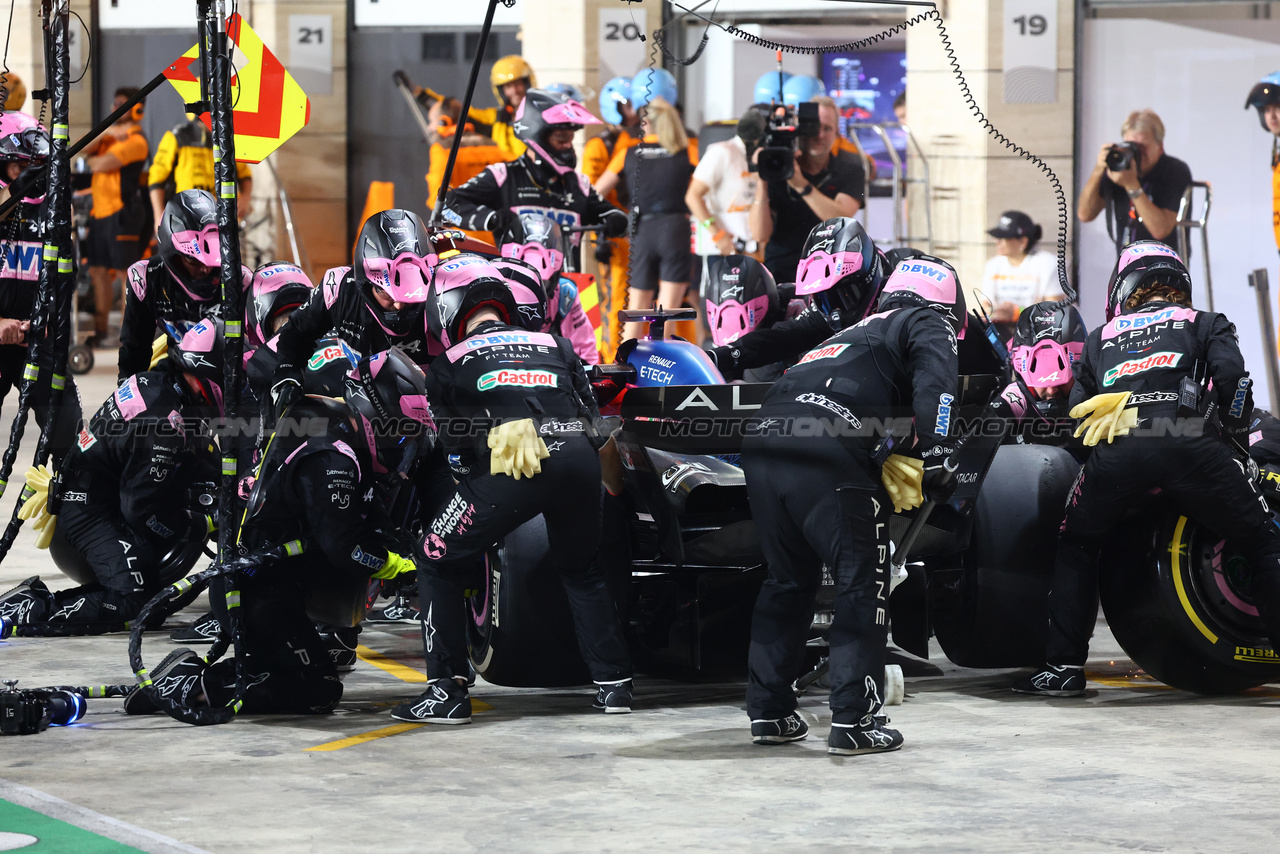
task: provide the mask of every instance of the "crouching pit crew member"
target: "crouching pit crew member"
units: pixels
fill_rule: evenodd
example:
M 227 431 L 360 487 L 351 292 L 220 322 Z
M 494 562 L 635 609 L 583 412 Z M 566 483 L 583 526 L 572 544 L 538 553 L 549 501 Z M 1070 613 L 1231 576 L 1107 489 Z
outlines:
M 51 592 L 38 577 L 29 578 L 0 598 L 0 616 L 35 634 L 92 634 L 123 630 L 160 586 L 159 569 L 164 557 L 194 537 L 203 542 L 213 528 L 212 519 L 189 509 L 188 487 L 192 482 L 216 480 L 215 462 L 205 451 L 209 443 L 201 427 L 202 419 L 218 417 L 221 409 L 222 343 L 219 323 L 205 321 L 193 327 L 156 370 L 137 374 L 124 381 L 80 431 L 75 447 L 68 453 L 50 512 L 56 512 L 59 535 L 84 558 L 97 580 L 89 585 Z
M 1069 448 L 1083 459 L 1086 452 L 1074 436 L 1075 422 L 1069 416 L 1069 398 L 1074 382 L 1073 367 L 1081 358 L 1088 333 L 1076 308 L 1059 301 L 1044 301 L 1029 306 L 1020 313 L 1010 345 L 1010 382 L 1000 393 L 997 405 L 1010 426 L 1009 436 L 1019 443 L 1048 444 Z
M 1259 489 L 1247 472 L 1246 447 L 1253 411 L 1251 384 L 1232 324 L 1224 315 L 1192 308 L 1192 281 L 1180 258 L 1159 241 L 1141 241 L 1124 248 L 1112 275 L 1107 305 L 1107 324 L 1090 332 L 1071 395 L 1073 417 L 1085 419 L 1078 430 L 1093 449 L 1071 492 L 1060 532 L 1049 600 L 1050 625 L 1045 667 L 1014 684 L 1016 692 L 1056 697 L 1084 695 L 1086 683 L 1084 669 L 1098 606 L 1098 556 L 1113 525 L 1139 496 L 1157 487 L 1174 498 L 1182 512 L 1233 542 L 1250 560 L 1254 601 L 1273 643 L 1280 642 L 1280 535 Z M 1182 402 L 1194 392 L 1202 401 L 1192 409 Z M 1210 414 L 1215 407 L 1222 423 L 1219 431 Z
M 427 310 L 432 331 L 449 349 L 432 363 L 427 382 L 428 393 L 441 424 L 441 438 L 458 482 L 456 490 L 427 525 L 418 571 L 428 688 L 418 699 L 396 706 L 391 716 L 407 721 L 455 724 L 470 723 L 471 703 L 466 684 L 469 672 L 463 590 L 479 556 L 516 527 L 541 513 L 546 521 L 550 558 L 562 577 L 572 612 L 579 648 L 598 689 L 594 705 L 607 713 L 629 713 L 632 699 L 631 665 L 620 622 L 597 559 L 601 534 L 602 490 L 596 405 L 583 368 L 569 340 L 511 325 L 518 309 L 506 282 L 496 276 L 458 280 L 452 288 L 437 278 Z
M 957 335 L 965 320 L 964 297 L 953 268 L 937 259 L 921 258 L 902 264 L 886 282 L 877 313 L 840 332 L 801 358 L 770 390 L 743 445 L 742 465 L 768 571 L 752 617 L 747 704 L 753 742 L 776 745 L 805 738 L 809 728 L 799 715 L 792 683 L 802 668 L 802 658 L 824 564 L 836 578 L 835 616 L 829 634 L 832 724 L 828 739 L 828 753 L 846 755 L 895 750 L 903 744 L 902 734 L 886 726 L 883 708 L 889 592 L 889 518 L 895 508 L 917 506 L 925 491 L 933 496 L 949 480 L 944 465 L 951 452 L 950 428 L 958 384 Z M 888 455 L 882 472 L 877 450 L 883 437 L 871 424 L 914 414 L 917 445 L 924 462 Z M 911 498 L 886 488 L 897 470 L 912 471 Z M 856 317 L 866 310 L 870 295 L 846 308 Z M 806 428 L 822 420 L 834 428 L 826 432 Z
M 388 579 L 415 570 L 414 562 L 391 549 L 388 535 L 375 526 L 381 515 L 371 503 L 379 477 L 404 481 L 414 459 L 434 442 L 434 424 L 426 399 L 422 371 L 401 353 L 392 349 L 363 360 L 347 377 L 345 404 L 333 398 L 305 396 L 291 406 L 262 462 L 249 502 L 239 542 L 244 553 L 275 549 L 286 557 L 237 578 L 244 623 L 245 713 L 323 714 L 334 709 L 343 690 L 328 645 L 305 612 L 305 591 L 328 578 L 364 590 L 370 577 Z M 187 705 L 225 705 L 235 694 L 235 661 L 226 658 L 209 668 L 195 652 L 184 648 L 171 653 L 150 675 L 161 694 Z M 147 714 L 157 710 L 143 692 L 133 692 L 125 702 L 128 714 Z M 225 605 L 214 595 L 215 608 L 225 620 Z

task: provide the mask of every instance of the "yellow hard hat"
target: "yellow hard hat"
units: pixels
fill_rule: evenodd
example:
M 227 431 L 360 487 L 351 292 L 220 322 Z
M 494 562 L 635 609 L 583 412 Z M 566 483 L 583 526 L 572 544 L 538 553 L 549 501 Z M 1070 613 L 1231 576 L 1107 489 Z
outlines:
M 15 72 L 0 72 L 0 83 L 7 91 L 7 95 L 2 108 L 8 110 L 20 110 L 26 101 L 27 90 L 21 78 Z
M 502 85 L 527 77 L 529 88 L 535 88 L 537 84 L 536 77 L 532 68 L 520 55 L 508 55 L 497 60 L 493 65 L 490 76 L 491 85 L 495 98 L 499 104 L 506 104 L 501 92 Z

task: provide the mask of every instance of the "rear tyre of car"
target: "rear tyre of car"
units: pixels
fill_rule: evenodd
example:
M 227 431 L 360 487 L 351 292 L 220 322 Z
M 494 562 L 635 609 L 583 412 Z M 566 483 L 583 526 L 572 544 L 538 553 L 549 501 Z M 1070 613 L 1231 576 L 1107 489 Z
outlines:
M 1154 495 L 1120 526 L 1117 538 L 1104 550 L 1099 562 L 1099 591 L 1104 613 L 1119 644 L 1138 666 L 1163 683 L 1186 691 L 1208 694 L 1232 693 L 1280 679 L 1280 662 L 1259 617 L 1250 592 L 1250 568 L 1244 557 L 1222 538 L 1178 512 L 1171 501 Z
M 928 560 L 930 613 L 935 635 L 948 658 L 961 666 L 986 668 L 1031 666 L 1043 663 L 1047 632 L 1047 599 L 1056 548 L 1057 533 L 1068 494 L 1080 467 L 1065 449 L 1036 445 L 1006 445 L 999 448 L 983 482 L 974 509 L 973 529 L 969 547 L 961 554 Z

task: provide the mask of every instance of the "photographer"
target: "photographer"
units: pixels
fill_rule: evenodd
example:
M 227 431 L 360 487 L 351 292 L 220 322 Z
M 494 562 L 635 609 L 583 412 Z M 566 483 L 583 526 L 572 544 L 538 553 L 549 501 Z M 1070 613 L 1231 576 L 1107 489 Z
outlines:
M 804 123 L 798 123 L 794 170 L 788 175 L 775 178 L 769 170 L 762 174 L 749 215 L 751 234 L 757 242 L 766 243 L 765 264 L 779 282 L 792 282 L 807 237 L 814 227 L 828 219 L 853 216 L 860 210 L 865 198 L 865 177 L 861 159 L 842 152 L 832 154 L 838 124 L 838 113 L 833 99 L 820 95 L 811 102 L 817 104 L 818 124 L 810 136 Z M 771 129 L 763 145 L 752 159 L 757 165 L 770 146 Z
M 1124 247 L 1136 241 L 1154 239 L 1173 245 L 1173 235 L 1177 220 L 1177 211 L 1184 192 L 1192 180 L 1189 168 L 1183 161 L 1165 154 L 1163 145 L 1164 127 L 1159 117 L 1149 109 L 1132 112 L 1121 127 L 1123 143 L 1105 145 L 1100 149 L 1094 170 L 1082 190 L 1078 207 L 1078 215 L 1082 222 L 1091 222 L 1108 206 L 1108 230 L 1116 244 L 1117 254 Z

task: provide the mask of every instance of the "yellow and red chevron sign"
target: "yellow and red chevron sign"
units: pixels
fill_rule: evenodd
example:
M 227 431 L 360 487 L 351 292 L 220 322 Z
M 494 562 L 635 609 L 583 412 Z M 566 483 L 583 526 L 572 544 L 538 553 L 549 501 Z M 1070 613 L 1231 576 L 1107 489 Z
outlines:
M 235 43 L 246 60 L 233 77 L 231 98 L 234 105 L 234 135 L 236 160 L 248 163 L 259 163 L 310 121 L 310 103 L 305 93 L 280 62 L 238 13 L 228 19 L 228 38 Z M 164 75 L 187 104 L 200 100 L 199 49 L 198 43 L 164 71 Z M 211 130 L 211 118 L 207 112 L 199 118 Z

